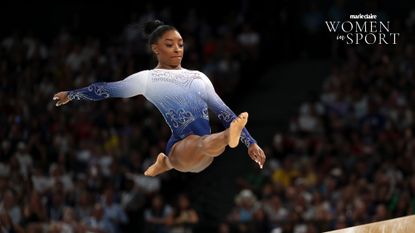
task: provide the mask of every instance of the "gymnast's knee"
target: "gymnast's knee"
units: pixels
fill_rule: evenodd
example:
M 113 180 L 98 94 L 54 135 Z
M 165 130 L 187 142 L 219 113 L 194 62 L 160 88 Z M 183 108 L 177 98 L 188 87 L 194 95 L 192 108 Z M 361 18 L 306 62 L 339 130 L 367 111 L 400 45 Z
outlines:
M 196 145 L 198 149 L 205 149 L 206 147 L 206 140 L 205 140 L 208 136 L 206 135 L 204 136 L 199 136 L 199 140 L 198 138 Z

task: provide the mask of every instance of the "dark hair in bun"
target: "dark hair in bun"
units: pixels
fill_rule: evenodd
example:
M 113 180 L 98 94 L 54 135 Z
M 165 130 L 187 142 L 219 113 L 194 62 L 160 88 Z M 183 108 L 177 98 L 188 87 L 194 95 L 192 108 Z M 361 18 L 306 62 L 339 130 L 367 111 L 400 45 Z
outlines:
M 172 30 L 176 30 L 176 28 L 170 25 L 164 24 L 165 23 L 159 20 L 152 20 L 154 21 L 150 21 L 144 24 L 144 34 L 148 39 L 149 46 L 155 43 L 163 36 L 165 32 Z

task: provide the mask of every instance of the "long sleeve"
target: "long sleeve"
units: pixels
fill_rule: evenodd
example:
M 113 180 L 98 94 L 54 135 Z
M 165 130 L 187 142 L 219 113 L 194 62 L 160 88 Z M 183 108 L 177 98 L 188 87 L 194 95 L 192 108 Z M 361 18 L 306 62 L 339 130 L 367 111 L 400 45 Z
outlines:
M 146 86 L 148 71 L 143 71 L 136 73 L 129 76 L 123 80 L 114 82 L 100 82 L 94 83 L 86 87 L 70 91 L 69 90 L 68 96 L 70 100 L 84 100 L 97 101 L 109 98 L 127 98 L 142 94 L 144 93 Z
M 211 82 L 207 76 L 201 73 L 202 78 L 205 82 L 207 95 L 206 98 L 208 105 L 209 109 L 213 111 L 220 121 L 225 128 L 229 128 L 231 122 L 237 117 L 235 113 L 228 107 L 218 95 L 215 91 L 213 86 Z M 252 144 L 256 142 L 250 134 L 246 128 L 244 128 L 241 134 L 240 140 L 248 147 Z

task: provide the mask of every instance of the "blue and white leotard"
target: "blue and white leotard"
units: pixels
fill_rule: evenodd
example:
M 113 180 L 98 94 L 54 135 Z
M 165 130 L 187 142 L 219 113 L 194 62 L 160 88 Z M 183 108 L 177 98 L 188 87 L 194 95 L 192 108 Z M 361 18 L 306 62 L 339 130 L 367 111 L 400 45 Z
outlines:
M 70 100 L 87 100 L 96 101 L 114 97 L 127 98 L 142 94 L 149 101 L 155 105 L 162 114 L 172 132 L 171 138 L 169 140 L 166 147 L 166 155 L 168 155 L 173 145 L 178 141 L 192 134 L 201 136 L 210 134 L 211 130 L 209 122 L 208 108 L 214 112 L 225 128 L 228 128 L 233 119 L 237 117 L 234 113 L 221 99 L 216 93 L 212 84 L 208 77 L 201 72 L 184 69 L 177 70 L 159 69 L 152 69 L 139 72 L 131 75 L 120 81 L 107 83 L 103 82 L 94 83 L 85 88 L 69 91 L 68 96 Z M 245 127 L 241 135 L 241 140 L 247 147 L 256 142 L 251 136 Z

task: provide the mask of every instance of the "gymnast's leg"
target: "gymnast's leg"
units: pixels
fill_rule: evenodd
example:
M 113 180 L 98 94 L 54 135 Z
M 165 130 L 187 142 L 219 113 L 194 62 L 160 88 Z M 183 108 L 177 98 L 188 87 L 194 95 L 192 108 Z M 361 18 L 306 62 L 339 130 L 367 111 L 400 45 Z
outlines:
M 237 118 L 232 121 L 229 128 L 221 132 L 203 136 L 191 135 L 176 143 L 168 156 L 162 153 L 158 155 L 156 162 L 147 169 L 144 174 L 147 176 L 155 176 L 171 169 L 175 169 L 184 172 L 199 172 L 204 169 L 212 162 L 214 157 L 218 156 L 223 153 L 228 144 L 232 149 L 238 145 L 241 133 L 247 122 L 248 118 L 248 113 L 245 112 L 240 114 Z
M 209 135 L 203 136 L 198 139 L 197 144 L 199 150 L 198 152 L 210 157 L 214 157 L 218 156 L 224 152 L 226 146 L 228 145 L 232 148 L 235 148 L 239 143 L 241 133 L 247 122 L 248 118 L 248 113 L 242 113 L 236 118 L 232 121 L 229 128 L 221 132 Z

